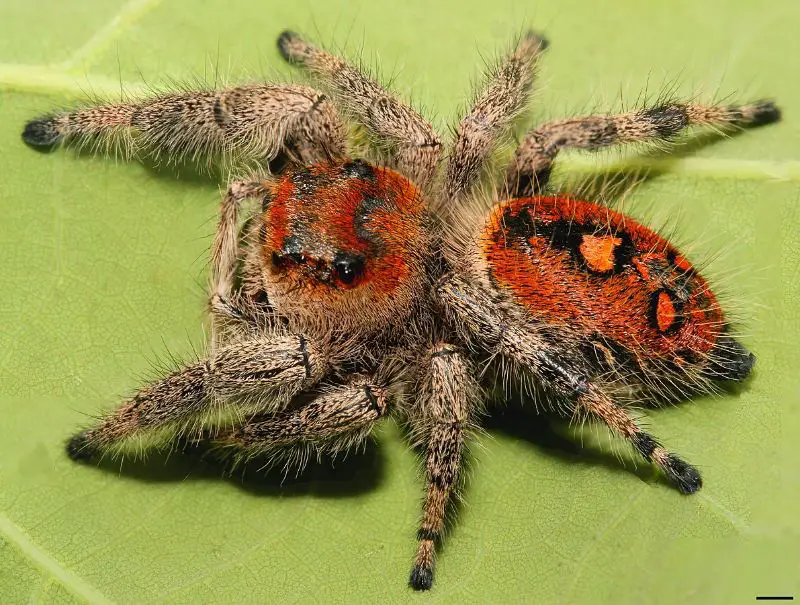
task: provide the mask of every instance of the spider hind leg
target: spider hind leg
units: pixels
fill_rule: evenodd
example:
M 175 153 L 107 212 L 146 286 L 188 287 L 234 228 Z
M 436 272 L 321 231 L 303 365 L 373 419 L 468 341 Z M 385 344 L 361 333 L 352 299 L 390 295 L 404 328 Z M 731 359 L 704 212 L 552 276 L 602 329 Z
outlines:
M 612 432 L 627 439 L 644 459 L 657 465 L 672 484 L 683 494 L 693 494 L 702 487 L 702 478 L 697 470 L 677 455 L 668 451 L 653 437 L 639 428 L 635 421 L 625 409 L 615 403 L 596 386 L 592 386 L 587 393 L 578 397 L 578 408 L 603 422 Z

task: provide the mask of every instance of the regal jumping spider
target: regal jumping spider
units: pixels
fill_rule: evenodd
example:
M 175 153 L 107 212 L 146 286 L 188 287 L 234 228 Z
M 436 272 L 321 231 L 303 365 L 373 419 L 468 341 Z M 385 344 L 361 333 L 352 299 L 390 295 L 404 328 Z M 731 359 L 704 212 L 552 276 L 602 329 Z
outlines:
M 240 457 L 262 456 L 302 464 L 312 455 L 342 451 L 362 443 L 380 419 L 394 412 L 407 421 L 414 439 L 425 447 L 427 486 L 410 586 L 421 591 L 432 586 L 435 550 L 449 501 L 457 485 L 465 441 L 478 421 L 493 379 L 508 389 L 545 389 L 549 406 L 576 419 L 594 418 L 628 441 L 685 495 L 701 488 L 700 473 L 641 429 L 627 408 L 630 404 L 711 391 L 716 380 L 744 380 L 755 358 L 730 335 L 725 316 L 707 283 L 673 245 L 628 217 L 593 202 L 545 192 L 552 166 L 562 148 L 595 149 L 626 143 L 669 140 L 693 125 L 719 127 L 760 125 L 779 119 L 779 110 L 769 100 L 735 107 L 669 102 L 619 115 L 581 117 L 545 123 L 524 136 L 488 204 L 477 189 L 490 157 L 528 101 L 536 63 L 548 42 L 532 32 L 522 36 L 509 56 L 487 75 L 485 86 L 447 147 L 423 117 L 353 66 L 288 31 L 279 36 L 278 47 L 285 60 L 309 69 L 326 93 L 301 85 L 248 85 L 217 91 L 166 94 L 134 104 L 105 105 L 35 119 L 26 125 L 22 138 L 37 148 L 67 141 L 100 145 L 113 141 L 128 150 L 170 159 L 178 157 L 256 159 L 261 170 L 249 179 L 231 181 L 222 202 L 212 254 L 210 307 L 213 329 L 208 356 L 149 384 L 96 425 L 72 437 L 66 450 L 74 460 L 150 447 L 201 434 Z M 365 159 L 352 158 L 344 117 L 372 135 Z M 284 167 L 273 174 L 268 168 L 280 156 Z M 245 213 L 247 200 L 261 203 Z

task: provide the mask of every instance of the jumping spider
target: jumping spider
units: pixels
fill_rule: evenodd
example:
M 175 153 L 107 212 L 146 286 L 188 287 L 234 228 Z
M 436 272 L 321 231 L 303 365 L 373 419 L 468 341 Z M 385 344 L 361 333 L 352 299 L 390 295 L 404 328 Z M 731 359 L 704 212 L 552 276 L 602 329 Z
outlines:
M 66 450 L 75 460 L 151 447 L 202 434 L 239 457 L 263 456 L 301 465 L 309 456 L 341 451 L 361 444 L 381 418 L 394 411 L 408 422 L 413 438 L 426 449 L 426 492 L 410 586 L 421 591 L 432 586 L 435 549 L 462 464 L 463 446 L 479 419 L 491 382 L 532 394 L 533 385 L 548 392 L 547 405 L 576 419 L 594 418 L 625 439 L 685 495 L 702 487 L 699 472 L 639 427 L 627 408 L 631 403 L 684 397 L 691 392 L 709 392 L 717 380 L 744 380 L 755 358 L 730 335 L 725 316 L 707 283 L 672 244 L 630 218 L 596 203 L 545 192 L 552 167 L 561 149 L 596 149 L 625 143 L 668 141 L 692 125 L 717 127 L 762 125 L 779 119 L 779 110 L 768 100 L 738 107 L 670 102 L 618 115 L 590 116 L 545 123 L 524 136 L 488 204 L 477 189 L 492 154 L 530 98 L 535 65 L 548 42 L 532 32 L 521 37 L 510 55 L 488 74 L 484 88 L 447 148 L 429 122 L 356 68 L 287 30 L 277 40 L 282 57 L 309 70 L 326 93 L 301 85 L 248 85 L 217 91 L 166 94 L 139 103 L 103 105 L 29 121 L 22 136 L 28 144 L 44 148 L 66 140 L 100 146 L 112 142 L 160 157 L 249 158 L 258 162 L 261 170 L 249 179 L 231 181 L 223 198 L 212 254 L 210 307 L 213 331 L 208 355 L 145 387 L 96 425 L 72 437 Z M 372 136 L 366 160 L 351 158 L 343 115 Z M 268 170 L 279 156 L 285 162 L 281 171 Z M 260 200 L 258 208 L 243 212 L 247 200 Z

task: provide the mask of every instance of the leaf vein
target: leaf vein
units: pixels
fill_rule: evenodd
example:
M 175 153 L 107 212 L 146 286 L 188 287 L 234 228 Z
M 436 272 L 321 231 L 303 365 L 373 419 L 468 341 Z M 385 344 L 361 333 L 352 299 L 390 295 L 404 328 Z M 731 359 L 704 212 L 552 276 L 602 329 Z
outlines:
M 106 49 L 116 39 L 137 21 L 160 4 L 162 0 L 130 0 L 106 25 L 101 28 L 66 60 L 59 65 L 68 72 L 89 64 Z
M 66 569 L 57 561 L 38 546 L 18 527 L 6 515 L 0 514 L 0 533 L 11 543 L 15 545 L 21 553 L 43 571 L 49 574 L 69 591 L 80 598 L 94 604 L 111 604 L 110 600 L 80 577 Z

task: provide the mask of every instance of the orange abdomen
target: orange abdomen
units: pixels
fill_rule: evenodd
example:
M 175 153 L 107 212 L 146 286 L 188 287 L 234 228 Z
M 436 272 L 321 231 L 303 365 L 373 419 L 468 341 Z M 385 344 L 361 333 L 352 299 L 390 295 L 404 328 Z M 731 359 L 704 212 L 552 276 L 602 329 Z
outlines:
M 507 292 L 535 318 L 551 324 L 568 326 L 590 337 L 600 336 L 624 347 L 639 359 L 656 357 L 683 365 L 704 359 L 724 330 L 724 316 L 707 283 L 675 247 L 652 231 L 626 216 L 601 205 L 565 197 L 536 197 L 510 200 L 494 207 L 479 240 L 489 277 L 495 286 Z

